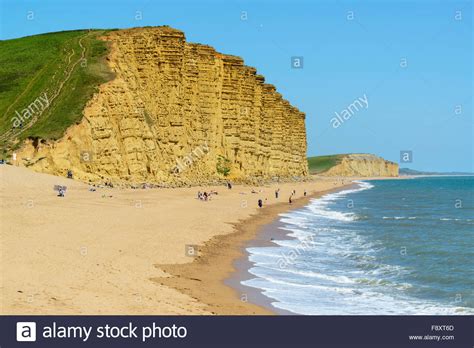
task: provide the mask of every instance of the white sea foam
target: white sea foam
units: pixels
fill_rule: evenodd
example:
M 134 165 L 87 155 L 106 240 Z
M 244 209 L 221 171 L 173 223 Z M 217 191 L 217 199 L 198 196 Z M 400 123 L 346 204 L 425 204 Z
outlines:
M 335 283 L 346 284 L 352 284 L 356 283 L 356 281 L 346 276 L 335 276 L 327 274 L 310 271 L 306 271 L 286 268 L 280 268 L 276 269 L 276 268 L 266 266 L 266 268 L 270 269 L 274 271 L 287 273 L 305 277 L 316 278 L 330 281 Z
M 394 217 L 387 216 L 383 216 L 382 219 L 395 220 L 402 220 L 407 219 L 412 220 L 417 219 L 417 217 L 413 217 L 397 216 L 392 216 Z
M 327 219 L 343 221 L 353 221 L 355 218 L 355 214 L 351 213 L 345 213 L 323 209 L 317 206 L 311 205 L 307 207 L 316 215 Z
M 357 216 L 353 213 L 346 213 L 333 210 L 327 208 L 329 203 L 342 198 L 349 194 L 373 188 L 375 185 L 361 181 L 354 181 L 358 184 L 358 188 L 350 189 L 327 194 L 320 198 L 311 200 L 311 203 L 306 207 L 309 212 L 308 216 L 326 218 L 324 219 L 336 220 L 345 222 L 357 220 Z M 308 220 L 307 218 L 299 216 L 295 213 L 291 213 L 284 216 L 290 219 L 282 222 L 294 223 L 302 219 Z
M 291 287 L 302 288 L 309 288 L 318 290 L 331 291 L 339 293 L 349 294 L 353 294 L 355 291 L 355 289 L 346 287 L 329 286 L 314 284 L 305 284 L 297 283 L 286 281 L 265 275 L 264 279 L 268 282 L 274 284 L 283 285 L 284 287 L 288 287 L 293 288 Z M 249 270 L 250 273 L 261 277 L 261 274 L 255 272 L 253 268 Z M 252 286 L 248 281 L 244 281 L 243 284 Z
M 257 247 L 255 248 L 248 248 L 247 250 L 249 253 L 251 258 L 252 257 L 256 257 L 256 256 L 272 258 L 279 258 L 281 255 L 281 253 L 269 251 L 263 251 L 268 249 L 273 250 L 275 250 L 275 248 L 263 248 Z
M 278 279 L 274 277 L 268 277 L 263 278 L 259 272 L 253 272 L 258 278 L 247 280 L 241 283 L 248 286 L 262 289 L 264 294 L 277 301 L 272 303 L 275 307 L 299 314 L 314 315 L 373 315 L 379 314 L 388 315 L 474 315 L 474 309 L 451 304 L 443 305 L 432 301 L 415 299 L 407 296 L 396 296 L 388 292 L 360 289 L 349 286 L 330 286 L 315 284 L 299 284 Z M 407 289 L 411 285 L 403 284 Z M 404 290 L 399 287 L 399 291 Z

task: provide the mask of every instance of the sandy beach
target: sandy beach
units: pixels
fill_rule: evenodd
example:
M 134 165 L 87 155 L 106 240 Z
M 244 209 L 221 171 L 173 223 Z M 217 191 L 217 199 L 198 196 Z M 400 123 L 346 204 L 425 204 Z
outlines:
M 223 282 L 234 270 L 233 261 L 241 255 L 243 242 L 253 239 L 260 227 L 274 220 L 278 213 L 305 204 L 309 198 L 351 183 L 335 178 L 318 178 L 313 182 L 286 183 L 257 187 L 235 185 L 231 191 L 224 186 L 165 189 L 136 189 L 100 188 L 91 193 L 87 184 L 50 175 L 32 172 L 28 169 L 2 165 L 0 169 L 1 233 L 1 314 L 267 314 L 272 313 L 267 309 L 251 304 L 247 299 Z M 210 201 L 199 201 L 196 196 L 198 191 L 219 191 Z M 67 185 L 66 197 L 58 197 L 53 189 L 54 185 Z M 287 204 L 291 190 L 297 190 L 293 204 Z M 280 187 L 280 198 L 275 200 L 274 190 Z M 258 198 L 263 200 L 265 206 L 260 209 L 257 205 Z M 198 250 L 197 255 L 190 255 L 190 250 Z M 304 189 L 309 194 L 303 198 Z

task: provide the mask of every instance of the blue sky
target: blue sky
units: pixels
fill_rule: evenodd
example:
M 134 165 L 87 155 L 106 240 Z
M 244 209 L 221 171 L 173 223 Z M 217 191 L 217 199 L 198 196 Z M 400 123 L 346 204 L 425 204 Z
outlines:
M 7 39 L 47 32 L 83 28 L 120 28 L 165 24 L 184 31 L 188 41 L 209 44 L 221 52 L 241 56 L 247 65 L 253 66 L 294 105 L 307 114 L 308 155 L 317 155 L 354 152 L 373 153 L 399 163 L 401 150 L 413 151 L 413 163 L 401 165 L 416 169 L 444 171 L 474 171 L 473 140 L 472 80 L 473 56 L 472 1 L 254 1 L 157 1 L 149 0 L 123 1 L 103 1 L 1 0 L 0 39 Z M 332 127 L 332 119 L 356 100 L 366 96 L 369 105 L 358 109 L 337 128 Z M 291 66 L 291 57 L 303 57 L 303 68 L 294 70 Z M 33 20 L 27 20 L 28 12 L 32 10 Z

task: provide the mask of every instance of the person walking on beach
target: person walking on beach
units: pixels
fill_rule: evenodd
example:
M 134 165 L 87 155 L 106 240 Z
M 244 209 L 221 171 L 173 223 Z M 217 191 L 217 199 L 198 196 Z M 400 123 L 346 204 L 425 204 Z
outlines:
M 304 196 L 307 196 L 307 192 L 308 191 L 304 190 Z
M 293 194 L 291 194 L 289 198 L 289 204 L 292 204 L 292 198 Z
M 278 190 L 275 190 L 275 198 L 278 199 L 279 195 L 279 193 L 280 189 L 276 189 Z
M 258 203 L 259 208 L 262 208 L 263 204 L 262 199 L 260 199 L 259 198 Z

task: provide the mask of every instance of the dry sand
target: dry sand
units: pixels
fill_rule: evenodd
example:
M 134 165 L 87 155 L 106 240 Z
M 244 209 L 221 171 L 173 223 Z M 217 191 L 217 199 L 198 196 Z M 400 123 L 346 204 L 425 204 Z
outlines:
M 232 260 L 240 256 L 242 242 L 254 237 L 260 225 L 273 221 L 277 213 L 291 208 L 287 201 L 292 189 L 296 189 L 296 200 L 292 207 L 304 204 L 307 199 L 300 199 L 305 188 L 309 196 L 344 185 L 341 179 L 319 178 L 314 182 L 286 183 L 258 188 L 262 193 L 252 194 L 251 187 L 236 185 L 231 191 L 224 187 L 164 189 L 117 189 L 103 188 L 90 193 L 86 184 L 45 174 L 36 173 L 23 168 L 0 165 L 1 239 L 1 263 L 0 268 L 1 314 L 269 314 L 268 310 L 241 300 L 236 290 L 223 285 L 223 280 L 233 271 Z M 196 200 L 197 190 L 216 190 L 220 193 L 207 202 Z M 186 255 L 186 245 L 199 245 L 199 258 Z M 68 186 L 65 198 L 58 197 L 52 187 L 57 184 Z M 276 200 L 273 193 L 277 186 L 281 189 L 280 198 Z M 261 210 L 256 206 L 259 198 L 264 200 L 265 207 Z

